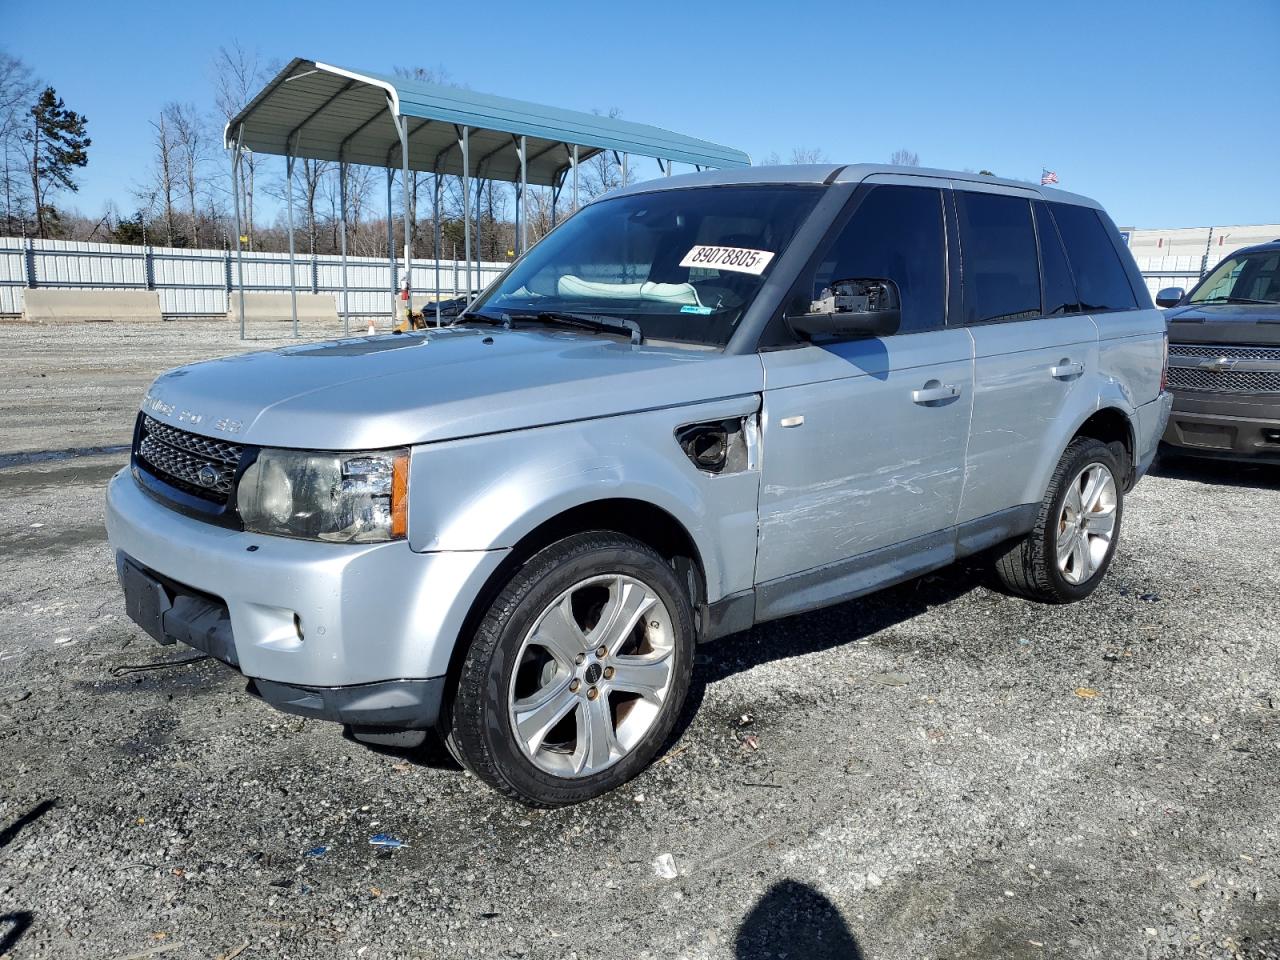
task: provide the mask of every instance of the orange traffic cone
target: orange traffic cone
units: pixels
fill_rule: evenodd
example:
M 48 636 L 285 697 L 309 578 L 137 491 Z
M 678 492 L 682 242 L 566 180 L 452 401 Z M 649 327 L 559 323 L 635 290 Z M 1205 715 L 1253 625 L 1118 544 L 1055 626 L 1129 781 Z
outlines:
M 367 335 L 372 336 L 376 334 L 376 327 L 374 319 L 370 318 L 368 325 L 367 331 Z

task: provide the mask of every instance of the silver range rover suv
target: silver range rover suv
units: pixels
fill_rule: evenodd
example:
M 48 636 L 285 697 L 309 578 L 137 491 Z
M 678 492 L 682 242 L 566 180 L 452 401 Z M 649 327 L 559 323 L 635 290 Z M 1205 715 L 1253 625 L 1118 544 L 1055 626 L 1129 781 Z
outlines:
M 106 518 L 130 617 L 161 643 L 187 643 L 239 670 L 259 697 L 287 712 L 342 722 L 367 741 L 411 743 L 436 728 L 460 762 L 500 792 L 533 805 L 560 805 L 594 797 L 634 777 L 666 744 L 689 687 L 696 642 L 844 601 L 986 550 L 1010 591 L 1054 604 L 1088 597 L 1114 558 L 1127 492 L 1150 464 L 1168 417 L 1165 325 L 1108 216 L 1087 198 L 969 174 L 863 165 L 819 165 L 688 175 L 625 188 L 584 207 L 535 246 L 447 327 L 306 345 L 188 365 L 158 377 L 141 403 L 130 466 L 109 481 Z

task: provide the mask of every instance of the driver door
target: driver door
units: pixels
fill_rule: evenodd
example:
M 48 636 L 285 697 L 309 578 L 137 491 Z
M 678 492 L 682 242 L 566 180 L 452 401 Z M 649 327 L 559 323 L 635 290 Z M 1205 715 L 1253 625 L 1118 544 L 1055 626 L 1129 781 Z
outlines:
M 757 617 L 766 620 L 859 594 L 954 559 L 954 529 L 962 488 L 972 399 L 973 341 L 966 329 L 946 327 L 947 275 L 943 186 L 889 184 L 872 186 L 855 200 L 858 205 L 807 282 L 803 280 L 791 309 L 798 310 L 834 281 L 851 277 L 893 279 L 901 295 L 902 324 L 893 336 L 815 343 L 762 353 L 765 381 L 762 423 L 762 477 L 757 565 Z

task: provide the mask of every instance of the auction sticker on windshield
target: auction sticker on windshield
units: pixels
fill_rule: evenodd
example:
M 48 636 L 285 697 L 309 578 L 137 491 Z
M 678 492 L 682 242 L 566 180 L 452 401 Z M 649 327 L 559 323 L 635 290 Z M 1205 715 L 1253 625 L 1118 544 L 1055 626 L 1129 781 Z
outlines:
M 774 256 L 774 252 L 744 248 L 704 245 L 695 245 L 680 262 L 679 266 L 692 268 L 696 267 L 761 275 Z

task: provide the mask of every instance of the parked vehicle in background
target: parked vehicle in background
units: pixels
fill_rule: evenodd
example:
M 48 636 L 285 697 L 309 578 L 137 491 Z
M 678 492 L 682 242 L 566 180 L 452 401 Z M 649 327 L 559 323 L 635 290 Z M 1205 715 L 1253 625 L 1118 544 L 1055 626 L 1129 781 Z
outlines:
M 1159 291 L 1157 301 L 1166 311 L 1170 335 L 1169 384 L 1175 403 L 1163 439 L 1166 453 L 1280 463 L 1280 244 L 1279 240 L 1238 250 L 1221 262 L 1188 293 L 1178 287 Z
M 130 616 L 160 642 L 183 641 L 241 670 L 262 698 L 291 713 L 342 721 L 368 741 L 406 740 L 437 727 L 458 760 L 498 791 L 534 805 L 580 802 L 620 785 L 646 766 L 671 735 L 691 681 L 695 643 L 859 596 L 992 547 L 1003 583 L 1020 595 L 1054 604 L 1084 599 L 1095 589 L 1114 557 L 1128 491 L 1153 460 L 1171 402 L 1164 390 L 1165 325 L 1109 217 L 1087 198 L 987 177 L 914 168 L 816 165 L 695 174 L 626 187 L 589 204 L 541 241 L 447 328 L 299 346 L 183 367 L 157 378 L 141 404 L 131 464 L 109 482 L 106 517 Z

